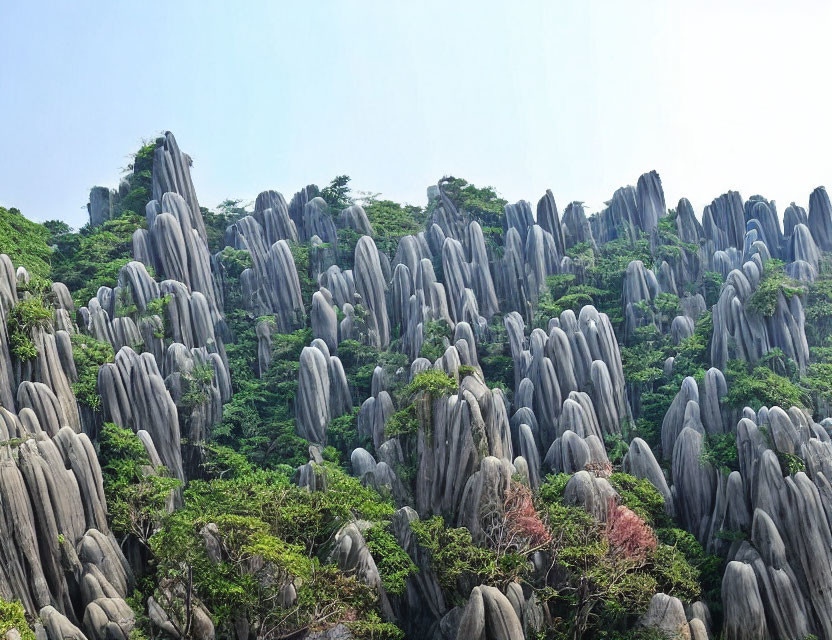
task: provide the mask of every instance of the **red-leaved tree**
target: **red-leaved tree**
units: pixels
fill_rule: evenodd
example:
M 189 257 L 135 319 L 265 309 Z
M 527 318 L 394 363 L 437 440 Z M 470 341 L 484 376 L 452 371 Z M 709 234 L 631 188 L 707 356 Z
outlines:
M 551 535 L 548 529 L 535 510 L 532 494 L 528 487 L 519 483 L 512 482 L 505 494 L 504 508 L 506 532 L 515 545 L 522 548 L 537 548 L 548 543 L 551 539 Z
M 610 499 L 605 534 L 609 542 L 612 551 L 626 558 L 643 558 L 650 551 L 655 550 L 657 542 L 654 532 L 648 524 L 634 512 L 625 506 L 617 504 L 614 499 Z

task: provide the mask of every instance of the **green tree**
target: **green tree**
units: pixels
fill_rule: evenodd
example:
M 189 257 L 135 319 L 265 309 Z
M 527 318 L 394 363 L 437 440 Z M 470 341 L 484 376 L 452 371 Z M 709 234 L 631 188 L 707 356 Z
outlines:
M 346 175 L 339 175 L 334 178 L 327 187 L 322 188 L 320 196 L 329 204 L 331 215 L 337 215 L 342 210 L 352 205 L 354 201 L 350 196 L 350 186 L 349 188 L 350 177 Z

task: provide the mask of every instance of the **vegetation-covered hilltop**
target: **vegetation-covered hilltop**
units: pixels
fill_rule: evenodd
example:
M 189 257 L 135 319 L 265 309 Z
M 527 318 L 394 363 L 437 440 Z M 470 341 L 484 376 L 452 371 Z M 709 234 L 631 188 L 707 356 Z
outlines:
M 301 189 L 288 202 L 276 191 L 263 191 L 252 205 L 229 199 L 212 211 L 200 205 L 190 175 L 191 160 L 169 132 L 141 148 L 117 191 L 95 186 L 90 195 L 90 223 L 76 232 L 60 221 L 33 224 L 14 209 L 0 209 L 0 515 L 0 637 L 101 639 L 182 638 L 421 638 L 503 640 L 526 638 L 832 638 L 832 447 L 829 408 L 832 397 L 832 208 L 823 187 L 812 193 L 808 213 L 793 203 L 781 219 L 773 202 L 730 192 L 714 200 L 699 220 L 685 198 L 669 209 L 655 171 L 616 191 L 605 209 L 588 217 L 579 201 L 559 210 L 550 191 L 536 205 L 507 203 L 494 191 L 448 176 L 429 189 L 425 208 L 352 193 L 347 175 Z

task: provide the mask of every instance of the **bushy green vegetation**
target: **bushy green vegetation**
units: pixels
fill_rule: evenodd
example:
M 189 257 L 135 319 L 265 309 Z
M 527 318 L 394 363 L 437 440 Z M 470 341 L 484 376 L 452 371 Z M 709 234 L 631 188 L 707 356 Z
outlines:
M 25 218 L 18 209 L 0 207 L 0 247 L 3 253 L 7 254 L 15 267 L 24 266 L 31 275 L 43 278 L 49 276 L 52 251 L 49 242 L 51 238 L 51 230 L 44 225 L 38 224 Z
M 126 194 L 118 198 L 114 206 L 113 215 L 114 219 L 129 211 L 139 214 L 144 214 L 146 204 L 151 200 L 152 165 L 156 146 L 156 140 L 149 142 L 145 142 L 141 148 L 137 151 L 132 161 L 126 169 L 130 172 L 125 179 L 128 184 L 128 189 Z
M 143 444 L 133 432 L 111 423 L 105 423 L 98 437 L 99 451 L 111 528 L 117 536 L 133 536 L 141 544 L 147 546 L 150 538 L 165 516 L 170 496 L 181 484 L 177 479 L 169 477 L 163 467 L 153 469 Z
M 748 406 L 755 410 L 763 406 L 779 406 L 787 409 L 793 406 L 804 407 L 808 403 L 804 389 L 788 378 L 777 374 L 766 366 L 751 366 L 743 361 L 733 360 L 728 363 L 725 373 L 728 389 L 726 401 L 730 406 L 738 408 Z
M 76 369 L 77 378 L 72 387 L 76 398 L 79 403 L 93 409 L 98 409 L 102 403 L 97 387 L 98 371 L 102 364 L 113 361 L 114 355 L 112 346 L 106 342 L 99 341 L 90 336 L 74 332 L 70 337 L 73 351 L 73 357 Z
M 667 525 L 670 520 L 665 511 L 665 502 L 662 496 L 648 480 L 638 478 L 621 472 L 612 474 L 609 480 L 620 496 L 621 503 L 633 511 L 646 522 L 653 527 Z
M 668 527 L 656 529 L 656 534 L 662 545 L 670 547 L 681 553 L 689 565 L 699 572 L 699 582 L 701 586 L 703 598 L 707 601 L 718 628 L 721 615 L 721 600 L 720 593 L 725 561 L 718 556 L 706 553 L 702 546 L 691 533 L 679 528 Z
M 720 273 L 711 271 L 706 271 L 703 276 L 703 293 L 707 307 L 710 308 L 718 301 L 722 286 L 724 282 L 724 278 Z
M 294 402 L 297 392 L 300 351 L 311 341 L 311 330 L 302 329 L 289 334 L 273 334 L 272 339 L 273 354 L 270 367 L 260 379 L 255 374 L 257 341 L 254 331 L 255 321 L 239 310 L 227 316 L 238 340 L 227 347 L 233 393 L 231 401 L 224 406 L 222 422 L 213 428 L 213 438 L 219 443 L 235 448 L 256 464 L 271 468 L 284 464 L 295 467 L 308 462 L 308 443 L 296 435 L 294 421 Z
M 255 468 L 240 456 L 223 448 L 207 447 L 203 479 L 192 481 L 184 492 L 185 506 L 164 518 L 162 525 L 149 541 L 156 568 L 156 579 L 183 585 L 192 582 L 195 597 L 211 610 L 220 637 L 232 634 L 234 617 L 243 613 L 256 631 L 268 628 L 283 638 L 323 619 L 333 623 L 358 619 L 374 623 L 361 632 L 380 632 L 372 637 L 401 637 L 398 630 L 378 618 L 376 594 L 354 577 L 345 575 L 326 559 L 327 543 L 341 526 L 356 517 L 378 523 L 367 536 L 386 585 L 399 589 L 413 568 L 406 561 L 407 556 L 381 524 L 393 514 L 392 505 L 332 465 L 318 468 L 326 477 L 327 491 L 309 492 L 291 484 L 283 473 Z M 280 590 L 291 580 L 297 589 L 297 605 L 285 609 L 280 603 Z M 219 558 L 210 558 L 203 536 L 209 525 L 214 526 Z
M 388 420 L 385 426 L 385 437 L 390 438 L 398 436 L 416 436 L 420 425 L 416 405 L 411 403 L 393 414 Z
M 429 369 L 416 375 L 410 383 L 405 387 L 404 392 L 406 396 L 412 396 L 420 392 L 435 396 L 447 395 L 456 391 L 458 387 L 456 379 L 450 376 L 443 371 L 436 369 Z
M 393 535 L 389 530 L 389 524 L 381 523 L 366 530 L 364 536 L 371 554 L 374 558 L 382 578 L 382 583 L 388 594 L 400 596 L 404 594 L 406 589 L 406 581 L 409 576 L 416 573 L 418 569 L 407 554 L 398 543 Z
M 410 525 L 419 543 L 430 555 L 430 565 L 446 595 L 453 602 L 464 601 L 456 590 L 460 580 L 464 578 L 472 579 L 479 583 L 494 579 L 498 570 L 493 553 L 486 548 L 475 545 L 468 529 L 447 527 L 442 516 L 434 516 L 425 520 L 415 521 Z
M 395 392 L 401 382 L 400 377 L 397 373 L 400 368 L 406 368 L 409 363 L 406 354 L 389 351 L 380 351 L 372 346 L 363 344 L 355 340 L 344 340 L 338 344 L 337 354 L 342 362 L 349 385 L 353 394 L 353 402 L 360 403 L 370 395 L 374 369 L 378 366 L 382 368 L 391 390 Z
M 763 275 L 757 288 L 746 303 L 747 308 L 766 317 L 772 316 L 776 309 L 778 299 L 781 295 L 787 300 L 794 296 L 804 295 L 805 290 L 801 285 L 787 276 L 784 269 L 784 264 L 781 260 L 771 259 L 765 263 Z
M 624 637 L 625 630 L 633 628 L 636 617 L 645 611 L 653 594 L 662 591 L 688 602 L 695 600 L 701 596 L 701 570 L 675 545 L 655 540 L 636 555 L 619 553 L 610 543 L 609 530 L 582 509 L 565 505 L 562 498 L 569 475 L 560 474 L 546 478 L 538 493 L 538 511 L 544 514 L 550 528 L 555 534 L 556 563 L 561 569 L 561 582 L 549 586 L 540 593 L 540 597 L 547 600 L 551 611 L 565 621 L 561 637 Z M 649 483 L 623 474 L 613 474 L 611 480 L 621 494 L 622 502 L 640 516 L 647 525 L 668 522 L 661 497 Z
M 366 449 L 371 449 L 373 444 L 369 441 L 360 441 L 357 430 L 357 418 L 360 407 L 354 407 L 353 411 L 332 419 L 327 427 L 327 439 L 328 445 L 332 447 L 342 456 L 344 460 L 348 460 L 352 450 L 360 446 Z
M 505 230 L 505 206 L 508 202 L 499 196 L 493 187 L 488 186 L 479 188 L 463 179 L 451 177 L 446 177 L 441 182 L 444 193 L 454 204 L 459 212 L 480 224 L 488 248 L 499 253 L 503 244 L 503 237 Z M 438 202 L 433 201 L 428 210 L 428 215 L 432 212 Z
M 406 235 L 414 235 L 423 229 L 425 216 L 424 211 L 419 207 L 411 205 L 404 205 L 388 200 L 375 200 L 364 206 L 365 211 L 372 226 L 377 247 L 391 258 L 395 255 L 400 238 Z
M 350 194 L 351 188 L 349 187 L 350 177 L 346 175 L 339 175 L 332 179 L 329 185 L 320 190 L 320 197 L 324 199 L 329 206 L 331 215 L 336 216 L 344 209 L 352 205 L 354 201 Z
M 77 233 L 69 233 L 58 238 L 52 265 L 51 276 L 53 280 L 64 282 L 73 294 L 73 298 L 78 306 L 85 306 L 101 286 L 116 286 L 120 269 L 131 260 L 131 241 L 134 230 L 147 226 L 144 216 L 127 209 L 120 217 L 105 222 L 96 228 L 86 225 Z
M 423 329 L 424 340 L 419 355 L 433 362 L 442 356 L 450 343 L 452 336 L 451 327 L 443 320 L 430 320 L 424 324 Z
M 36 637 L 34 632 L 26 619 L 25 610 L 20 602 L 9 602 L 0 597 L 0 637 L 7 637 L 8 632 L 15 630 L 19 633 L 22 640 L 35 640 Z
M 48 329 L 54 316 L 53 310 L 44 299 L 43 295 L 36 294 L 21 300 L 11 308 L 6 319 L 9 338 L 10 353 L 17 359 L 21 361 L 32 360 L 39 355 L 33 339 L 36 331 Z
M 700 458 L 703 463 L 709 464 L 723 473 L 727 475 L 732 471 L 739 470 L 737 445 L 736 444 L 736 435 L 731 432 L 723 434 L 710 434 L 706 436 L 703 449 Z

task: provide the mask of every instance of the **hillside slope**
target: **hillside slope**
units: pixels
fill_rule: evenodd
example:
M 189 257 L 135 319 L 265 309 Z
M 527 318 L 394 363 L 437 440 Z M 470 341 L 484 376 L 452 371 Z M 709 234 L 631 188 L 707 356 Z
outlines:
M 190 175 L 191 161 L 169 132 L 142 148 L 118 190 L 92 189 L 89 225 L 78 232 L 28 222 L 15 210 L 0 210 L 0 611 L 23 637 L 107 639 L 174 638 L 416 638 L 506 640 L 525 638 L 832 638 L 832 342 L 832 206 L 822 186 L 811 193 L 808 212 L 792 203 L 780 218 L 774 202 L 730 192 L 715 199 L 699 219 L 686 199 L 669 209 L 656 171 L 615 192 L 604 210 L 589 216 L 578 201 L 560 210 L 549 190 L 536 203 L 506 203 L 495 191 L 447 176 L 428 189 L 426 207 L 352 197 L 346 175 L 323 188 L 308 184 L 288 200 L 276 191 L 262 191 L 250 209 L 228 200 L 214 212 L 200 206 Z

